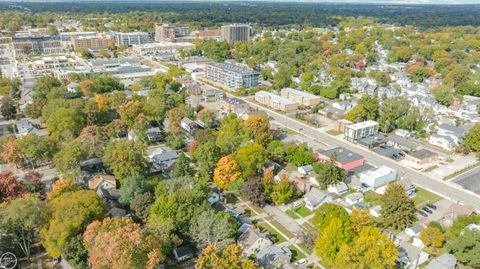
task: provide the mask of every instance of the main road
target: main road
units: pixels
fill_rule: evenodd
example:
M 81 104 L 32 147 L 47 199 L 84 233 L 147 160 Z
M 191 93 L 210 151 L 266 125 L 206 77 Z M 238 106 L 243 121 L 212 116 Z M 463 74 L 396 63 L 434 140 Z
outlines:
M 288 128 L 301 133 L 306 137 L 314 141 L 325 144 L 332 148 L 337 147 L 342 147 L 358 153 L 364 156 L 368 163 L 378 166 L 385 165 L 397 170 L 400 176 L 407 178 L 420 187 L 426 189 L 455 202 L 459 202 L 466 205 L 471 205 L 480 211 L 480 196 L 458 186 L 445 182 L 441 179 L 437 179 L 431 178 L 411 168 L 403 166 L 393 160 L 377 154 L 365 148 L 347 141 L 341 138 L 332 136 L 311 126 L 282 114 L 259 105 L 245 98 L 241 98 L 253 107 L 266 112 L 268 116 L 272 118 L 280 124 Z M 226 94 L 232 97 L 236 97 L 228 93 Z

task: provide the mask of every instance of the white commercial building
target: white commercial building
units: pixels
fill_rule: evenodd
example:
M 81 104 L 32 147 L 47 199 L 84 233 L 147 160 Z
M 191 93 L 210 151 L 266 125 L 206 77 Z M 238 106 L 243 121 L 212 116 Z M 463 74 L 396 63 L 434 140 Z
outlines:
M 303 91 L 295 89 L 289 88 L 285 88 L 281 90 L 281 96 L 288 99 L 293 101 L 303 106 L 312 106 L 320 103 L 321 102 L 321 98 L 320 97 L 310 93 Z
M 138 53 L 140 55 L 154 55 L 168 53 L 176 54 L 180 48 L 181 49 L 186 50 L 195 49 L 195 44 L 188 42 L 157 42 L 155 43 L 151 43 L 135 45 L 132 46 L 134 52 Z
M 350 141 L 355 142 L 359 140 L 360 139 L 378 134 L 378 123 L 370 120 L 371 121 L 366 121 L 354 124 L 348 125 L 345 128 L 344 134 L 344 138 Z
M 372 169 L 361 173 L 359 175 L 360 182 L 367 187 L 371 189 L 376 189 L 386 184 L 397 180 L 397 171 L 389 167 L 385 166 L 380 166 L 382 167 Z

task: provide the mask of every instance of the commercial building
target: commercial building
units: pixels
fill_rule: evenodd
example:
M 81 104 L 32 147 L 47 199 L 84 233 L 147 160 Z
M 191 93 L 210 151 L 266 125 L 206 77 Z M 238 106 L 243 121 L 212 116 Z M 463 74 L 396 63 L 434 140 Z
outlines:
M 129 47 L 133 45 L 137 45 L 151 43 L 152 39 L 150 33 L 144 32 L 134 32 L 124 33 L 118 32 L 117 32 L 110 33 L 113 35 L 115 39 L 115 44 L 118 46 L 122 46 Z
M 73 37 L 77 37 L 75 38 L 82 37 L 94 37 L 98 34 L 97 33 L 92 31 L 87 31 L 89 32 L 64 32 L 59 34 L 60 40 L 65 43 L 71 43 L 72 36 Z
M 105 35 L 98 35 L 96 36 L 87 36 L 73 37 L 71 38 L 74 50 L 84 49 L 97 50 L 105 50 L 114 46 L 115 46 L 115 39 L 113 36 Z
M 203 39 L 217 39 L 221 37 L 221 29 L 215 29 L 211 30 L 203 30 L 198 32 L 198 38 Z
M 63 52 L 63 48 L 60 41 L 59 37 L 55 36 L 20 36 L 22 37 L 17 36 L 12 38 L 12 42 L 14 47 L 16 56 L 22 55 L 26 55 L 51 54 L 57 54 Z
M 366 122 L 362 122 L 345 126 L 344 137 L 346 139 L 352 142 L 356 142 L 360 139 L 364 138 L 378 134 L 378 123 L 374 121 L 364 121 Z
M 287 112 L 295 111 L 297 109 L 298 105 L 298 104 L 290 100 L 275 94 L 268 92 L 264 91 L 260 91 L 255 94 L 255 100 L 260 103 L 264 105 L 268 106 L 274 109 L 282 111 Z
M 174 41 L 176 38 L 188 36 L 189 32 L 189 26 L 184 24 L 157 24 L 155 28 L 155 41 L 159 42 L 164 41 Z
M 246 68 L 235 65 L 224 63 L 214 63 L 210 64 L 205 64 L 205 75 L 207 79 L 214 83 L 217 83 L 232 90 L 236 90 L 242 88 L 248 88 L 256 86 L 259 84 L 260 73 L 256 71 Z
M 239 41 L 243 41 L 245 42 L 250 40 L 250 35 L 251 29 L 250 25 L 246 24 L 232 24 L 228 25 L 225 25 L 221 27 L 221 36 L 225 41 L 230 42 Z
M 421 150 L 414 151 L 407 154 L 406 155 L 405 159 L 416 164 L 427 164 L 438 160 L 439 158 L 438 154 L 434 152 L 430 151 L 426 149 L 419 149 Z
M 317 161 L 324 163 L 329 162 L 334 158 L 336 166 L 340 168 L 348 171 L 364 165 L 365 160 L 363 156 L 341 147 L 337 147 L 329 150 L 316 152 L 316 157 Z
M 297 103 L 302 106 L 312 106 L 320 103 L 321 101 L 320 97 L 317 96 L 313 94 L 303 91 L 290 88 L 285 88 L 281 90 L 281 96 Z
M 386 166 L 380 166 L 382 167 L 372 169 L 361 173 L 359 175 L 360 182 L 367 187 L 371 189 L 376 189 L 388 183 L 393 182 L 397 180 L 397 174 L 396 170 Z
M 24 36 L 32 37 L 36 37 L 49 36 L 49 32 L 47 28 L 33 28 L 23 31 L 18 31 L 15 33 L 15 37 L 26 37 Z
M 60 56 L 56 57 L 43 57 L 42 59 L 34 61 L 31 65 L 32 67 L 32 71 L 33 75 L 37 77 L 49 75 L 52 75 L 56 69 L 63 68 L 70 68 L 75 67 L 81 65 L 77 61 L 71 58 L 67 58 L 64 56 Z
M 150 43 L 146 44 L 132 45 L 133 51 L 140 55 L 156 55 L 160 54 L 171 53 L 176 54 L 179 49 L 188 50 L 195 49 L 195 45 L 189 42 L 176 42 L 178 43 L 171 42 L 167 42 L 163 41 L 163 42 Z

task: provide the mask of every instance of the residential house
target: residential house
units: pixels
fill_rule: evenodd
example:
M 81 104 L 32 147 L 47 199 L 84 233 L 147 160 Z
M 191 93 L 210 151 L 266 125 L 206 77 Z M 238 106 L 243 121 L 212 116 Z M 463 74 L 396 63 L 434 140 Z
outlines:
M 379 205 L 378 205 L 371 207 L 369 210 L 370 214 L 374 217 L 379 218 L 381 215 L 381 206 Z
M 393 182 L 397 180 L 397 171 L 389 167 L 385 166 L 377 167 L 359 174 L 359 178 L 361 183 L 368 188 L 372 189 L 376 189 L 388 183 Z
M 163 148 L 164 147 L 158 147 L 151 150 L 150 151 L 148 157 L 154 171 L 161 171 L 163 172 L 171 170 L 173 168 L 179 157 L 177 151 L 171 149 L 167 147 Z
M 177 261 L 178 262 L 182 262 L 190 259 L 194 257 L 195 253 L 193 247 L 189 245 L 185 245 L 174 249 L 173 253 L 175 258 Z
M 334 122 L 334 130 L 338 132 L 344 133 L 346 125 L 354 124 L 350 121 L 345 119 L 340 119 Z
M 364 157 L 360 155 L 342 147 L 338 147 L 325 151 L 321 151 L 316 152 L 316 159 L 320 162 L 324 163 L 329 162 L 334 158 L 335 163 L 338 167 L 343 169 L 347 171 L 364 165 Z
M 448 209 L 441 221 L 443 227 L 450 227 L 452 226 L 454 221 L 460 216 L 470 216 L 476 214 L 477 214 L 477 212 L 473 206 L 469 205 L 464 205 L 457 203 L 453 203 Z
M 201 93 L 200 98 L 203 102 L 214 102 L 219 101 L 224 99 L 225 95 L 225 93 L 217 89 L 211 87 L 205 86 L 204 85 L 201 89 Z
M 244 109 L 242 110 L 248 111 L 249 107 L 248 102 L 247 104 L 244 100 L 237 98 L 225 98 L 220 101 L 220 107 L 223 112 L 227 114 L 231 113 L 239 109 Z
M 333 185 L 329 185 L 327 189 L 327 190 L 329 193 L 333 193 L 337 195 L 341 195 L 348 192 L 349 189 L 346 183 L 342 182 L 340 182 L 338 183 Z
M 114 176 L 103 174 L 99 174 L 90 179 L 88 182 L 89 189 L 96 191 L 97 195 L 108 201 L 113 201 L 117 200 L 120 196 L 119 190 L 117 188 L 116 180 Z
M 16 137 L 21 137 L 25 136 L 30 133 L 36 131 L 37 129 L 38 128 L 34 127 L 32 123 L 26 119 L 20 119 L 22 120 L 18 120 L 15 124 L 16 130 Z
M 67 91 L 70 93 L 76 93 L 79 86 L 79 84 L 74 82 L 72 82 L 68 84 L 67 87 Z
M 111 218 L 120 217 L 126 217 L 127 214 L 126 210 L 115 206 L 108 211 L 106 215 Z
M 305 176 L 313 172 L 313 166 L 311 165 L 308 165 L 304 166 L 298 167 L 298 172 Z
M 255 254 L 255 255 L 261 250 L 269 246 L 273 245 L 273 243 L 265 236 L 267 235 L 262 233 L 257 229 L 253 229 L 251 228 L 241 235 L 240 236 L 238 240 L 238 244 L 242 247 L 246 256 L 251 256 L 249 255 Z
M 429 138 L 428 142 L 433 145 L 434 145 L 438 146 L 442 148 L 450 151 L 454 149 L 456 146 L 457 145 L 454 139 L 449 136 L 445 136 L 436 134 L 432 134 Z
M 362 193 L 356 192 L 357 193 L 352 193 L 345 196 L 344 200 L 350 205 L 358 204 L 364 200 L 364 195 Z
M 403 178 L 396 183 L 400 185 L 404 188 L 406 194 L 409 196 L 411 196 L 415 194 L 416 192 L 416 187 L 409 179 Z
M 153 127 L 149 126 L 146 131 L 147 140 L 150 142 L 158 142 L 163 138 L 162 133 L 159 127 Z
M 256 255 L 256 261 L 265 269 L 289 268 L 290 261 L 292 257 L 292 253 L 288 247 L 282 247 L 273 245 L 269 245 L 264 248 L 260 249 Z
M 356 105 L 356 101 L 351 102 L 347 101 L 342 101 L 338 102 L 335 102 L 330 105 L 324 109 L 326 113 L 330 118 L 339 119 L 343 119 L 348 112 Z
M 416 224 L 410 227 L 407 227 L 405 230 L 405 234 L 406 234 L 413 237 L 418 237 L 420 234 L 422 230 L 422 227 L 420 225 Z
M 454 255 L 453 255 L 449 253 L 445 253 L 438 257 L 431 260 L 429 264 L 424 268 L 427 269 L 456 269 L 457 267 L 457 260 Z
M 332 201 L 332 197 L 325 192 L 316 188 L 312 188 L 304 197 L 305 207 L 312 211 L 315 210 L 323 204 Z
M 387 138 L 387 143 L 388 145 L 393 146 L 399 149 L 407 151 L 412 151 L 421 149 L 421 147 L 420 145 L 400 136 L 388 135 Z
M 199 129 L 199 125 L 190 119 L 186 117 L 185 117 L 181 120 L 180 125 L 181 127 L 187 134 L 192 135 Z
M 414 151 L 406 154 L 406 160 L 407 160 L 416 164 L 427 164 L 433 162 L 438 161 L 439 157 L 437 153 L 430 151 L 426 149 L 422 149 L 420 150 Z

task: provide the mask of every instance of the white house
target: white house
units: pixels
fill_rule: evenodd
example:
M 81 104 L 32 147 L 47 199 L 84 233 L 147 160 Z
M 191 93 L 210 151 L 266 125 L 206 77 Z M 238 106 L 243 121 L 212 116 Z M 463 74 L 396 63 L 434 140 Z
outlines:
M 313 188 L 304 196 L 305 206 L 305 207 L 312 211 L 315 210 L 323 204 L 332 201 L 332 197 L 328 195 L 329 194 L 317 188 Z
M 333 185 L 329 185 L 327 189 L 327 190 L 329 193 L 333 193 L 337 195 L 341 195 L 348 192 L 349 189 L 347 185 L 343 182 L 339 182 L 339 183 Z
M 429 138 L 429 143 L 433 145 L 435 145 L 447 150 L 453 150 L 456 146 L 457 145 L 452 137 L 435 134 L 432 134 Z
M 68 84 L 67 87 L 67 91 L 71 93 L 76 93 L 77 91 L 77 89 L 79 86 L 80 85 L 74 82 L 72 82 Z
M 313 173 L 313 166 L 312 165 L 308 165 L 304 166 L 298 167 L 297 171 L 303 175 L 307 175 L 311 173 L 312 171 Z
M 239 237 L 238 242 L 242 247 L 246 256 L 250 256 L 252 254 L 257 254 L 260 250 L 272 245 L 272 243 L 268 238 L 267 240 L 266 236 L 259 231 L 255 229 L 250 228 Z
M 381 207 L 380 205 L 376 205 L 376 206 L 370 208 L 369 211 L 372 216 L 377 218 L 381 216 Z
M 420 225 L 416 224 L 410 227 L 407 227 L 405 230 L 405 234 L 410 235 L 408 236 L 418 237 L 420 235 L 422 228 Z
M 364 197 L 362 193 L 358 192 L 356 193 L 352 193 L 345 196 L 345 201 L 350 205 L 358 204 L 364 200 Z
M 361 183 L 371 189 L 376 189 L 388 183 L 395 181 L 397 178 L 397 174 L 396 170 L 386 166 L 382 166 L 377 168 L 376 168 L 360 173 L 359 177 Z

